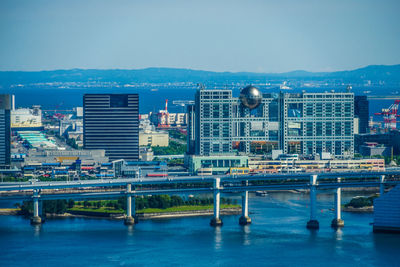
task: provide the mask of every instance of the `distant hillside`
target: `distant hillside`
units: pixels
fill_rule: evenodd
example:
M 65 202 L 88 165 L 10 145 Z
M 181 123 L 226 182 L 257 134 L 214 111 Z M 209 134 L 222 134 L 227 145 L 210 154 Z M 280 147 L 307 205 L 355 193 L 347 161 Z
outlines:
M 152 68 L 132 70 L 127 70 L 113 69 L 109 70 L 87 69 L 78 69 L 30 72 L 22 71 L 0 71 L 0 84 L 5 85 L 16 84 L 39 83 L 62 82 L 94 82 L 141 83 L 145 82 L 150 83 L 189 82 L 199 83 L 206 82 L 226 83 L 229 82 L 267 82 L 271 80 L 291 79 L 296 80 L 333 80 L 338 82 L 353 83 L 362 82 L 368 80 L 375 83 L 383 81 L 385 84 L 400 85 L 400 65 L 384 66 L 386 65 L 373 65 L 362 68 L 348 71 L 328 72 L 309 72 L 300 70 L 284 73 L 263 73 L 241 72 L 236 73 L 228 72 L 216 72 L 186 69 L 166 68 Z

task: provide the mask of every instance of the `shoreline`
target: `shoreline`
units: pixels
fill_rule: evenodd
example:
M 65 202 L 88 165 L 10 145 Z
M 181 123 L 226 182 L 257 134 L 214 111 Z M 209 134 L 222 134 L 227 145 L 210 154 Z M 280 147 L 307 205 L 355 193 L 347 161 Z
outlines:
M 135 217 L 140 220 L 158 219 L 179 218 L 183 217 L 206 216 L 213 216 L 213 210 L 205 210 L 181 211 L 173 212 L 147 213 L 138 213 Z M 51 214 L 47 213 L 44 217 L 45 219 L 70 218 L 81 218 L 102 219 L 117 220 L 121 220 L 125 219 L 126 215 L 121 213 L 110 213 L 88 212 L 90 211 L 80 212 L 75 211 L 72 213 L 68 212 L 63 214 Z M 241 214 L 241 208 L 225 208 L 220 211 L 221 215 L 237 215 Z M 0 215 L 9 216 L 24 216 L 18 214 L 19 209 L 0 209 Z
M 368 206 L 357 208 L 350 206 L 348 207 L 344 207 L 343 206 L 342 211 L 346 212 L 361 213 L 373 213 L 374 211 L 374 207 L 372 206 Z

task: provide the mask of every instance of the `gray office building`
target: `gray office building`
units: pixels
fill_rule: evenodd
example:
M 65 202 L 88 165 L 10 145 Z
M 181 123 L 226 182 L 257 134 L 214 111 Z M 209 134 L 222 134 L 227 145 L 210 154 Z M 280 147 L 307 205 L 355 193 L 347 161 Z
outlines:
M 230 154 L 238 152 L 249 153 L 256 149 L 252 144 L 262 144 L 266 147 L 272 147 L 277 148 L 278 144 L 278 94 L 266 94 L 262 95 L 255 87 L 249 86 L 242 90 L 240 97 L 232 97 L 232 90 L 209 90 L 201 89 L 196 92 L 195 100 L 195 104 L 188 108 L 189 116 L 188 139 L 188 153 L 199 155 L 217 155 Z
M 104 149 L 110 160 L 116 160 L 120 159 L 129 160 L 139 160 L 139 98 L 138 94 L 85 94 L 83 98 L 84 112 L 84 147 L 87 149 Z
M 0 97 L 0 168 L 10 166 L 11 162 L 11 154 L 10 150 L 11 144 L 11 130 L 10 123 L 11 101 L 11 96 L 3 94 Z
M 275 149 L 281 149 L 285 153 L 309 155 L 316 155 L 326 151 L 339 158 L 352 157 L 354 148 L 353 124 L 354 114 L 354 94 L 349 92 L 343 93 L 339 92 L 319 93 L 274 93 L 262 94 L 256 87 L 248 86 L 241 90 L 240 97 L 232 97 L 232 90 L 211 90 L 199 89 L 196 93 L 194 105 L 188 108 L 189 115 L 188 136 L 188 154 L 203 156 L 238 154 L 262 154 L 269 153 Z
M 354 152 L 354 94 L 349 92 L 327 92 L 323 93 L 301 93 L 297 94 L 289 93 L 282 93 L 280 96 L 280 146 L 284 153 L 310 155 L 321 155 L 322 152 L 327 152 L 338 158 L 348 158 L 353 156 Z

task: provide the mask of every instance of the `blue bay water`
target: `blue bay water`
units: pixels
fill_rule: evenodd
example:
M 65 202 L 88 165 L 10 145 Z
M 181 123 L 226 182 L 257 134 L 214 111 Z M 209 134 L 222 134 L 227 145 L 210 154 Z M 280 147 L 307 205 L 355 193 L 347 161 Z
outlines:
M 151 91 L 155 88 L 142 87 L 135 88 L 97 88 L 71 89 L 31 88 L 5 88 L 3 93 L 15 94 L 16 100 L 16 107 L 29 107 L 33 105 L 41 105 L 44 110 L 61 110 L 72 109 L 73 107 L 82 106 L 83 98 L 83 94 L 88 93 L 139 93 L 139 105 L 140 113 L 157 112 L 165 107 L 165 100 L 169 99 L 168 110 L 171 112 L 185 112 L 184 108 L 173 104 L 173 100 L 194 100 L 196 88 L 174 88 L 164 87 L 156 88 L 159 91 Z M 382 108 L 388 108 L 395 100 L 370 100 L 369 104 L 371 117 L 375 112 L 380 112 Z M 236 97 L 239 93 L 239 89 L 236 88 L 233 92 Z M 263 92 L 279 92 L 276 90 L 270 90 L 264 89 Z M 376 117 L 376 120 L 383 121 L 382 117 Z M 297 92 L 301 90 L 293 90 L 292 92 Z
M 335 231 L 329 226 L 333 216 L 333 198 L 331 194 L 318 194 L 318 217 L 321 228 L 317 231 L 307 230 L 305 226 L 309 216 L 308 194 L 272 193 L 265 197 L 257 197 L 251 195 L 249 205 L 253 224 L 243 227 L 238 225 L 238 216 L 223 216 L 224 225 L 220 228 L 209 227 L 210 216 L 140 221 L 135 227 L 125 227 L 121 221 L 76 218 L 62 219 L 49 219 L 40 227 L 36 228 L 30 225 L 28 220 L 21 217 L 0 216 L 0 266 L 151 266 L 180 266 L 184 265 L 199 266 L 343 266 L 399 266 L 400 235 L 392 234 L 373 234 L 370 223 L 374 220 L 372 214 L 343 213 L 345 227 L 341 230 Z M 351 198 L 349 193 L 344 193 L 343 202 Z

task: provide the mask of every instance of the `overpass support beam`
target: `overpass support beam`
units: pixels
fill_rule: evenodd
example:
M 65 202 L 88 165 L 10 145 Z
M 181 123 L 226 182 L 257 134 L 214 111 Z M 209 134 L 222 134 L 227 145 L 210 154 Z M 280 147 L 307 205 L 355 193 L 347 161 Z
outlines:
M 319 223 L 317 219 L 316 218 L 316 204 L 317 200 L 316 199 L 316 195 L 317 175 L 311 175 L 310 178 L 310 219 L 307 223 L 307 228 L 310 229 L 319 229 Z
M 339 186 L 336 190 L 335 188 L 335 201 L 334 199 L 335 205 L 335 213 L 336 211 L 335 217 L 332 221 L 331 226 L 334 228 L 344 227 L 344 222 L 341 218 L 341 189 Z M 338 179 L 339 184 L 341 180 L 340 178 L 339 178 Z
M 385 175 L 381 175 L 380 178 L 380 196 L 383 196 L 385 188 L 385 183 L 384 185 L 385 179 Z
M 210 224 L 212 226 L 222 226 L 223 223 L 221 219 L 220 218 L 220 178 L 215 178 L 214 183 L 214 217 L 211 219 Z
M 134 225 L 135 221 L 133 216 L 132 218 L 132 199 L 131 192 L 132 186 L 131 184 L 127 184 L 126 192 L 127 196 L 127 212 L 126 217 L 124 221 L 124 224 L 127 225 Z
M 248 191 L 244 191 L 242 197 L 242 215 L 239 219 L 239 224 L 242 225 L 246 225 L 251 224 L 251 219 L 248 215 Z M 244 185 L 247 186 L 248 184 L 248 180 L 247 182 L 246 180 Z
M 40 197 L 39 192 L 36 188 L 33 193 L 33 216 L 31 219 L 31 224 L 34 225 L 40 225 L 42 222 L 42 220 L 40 216 L 39 215 L 39 199 Z

